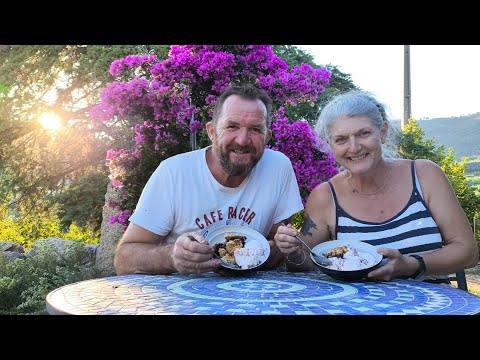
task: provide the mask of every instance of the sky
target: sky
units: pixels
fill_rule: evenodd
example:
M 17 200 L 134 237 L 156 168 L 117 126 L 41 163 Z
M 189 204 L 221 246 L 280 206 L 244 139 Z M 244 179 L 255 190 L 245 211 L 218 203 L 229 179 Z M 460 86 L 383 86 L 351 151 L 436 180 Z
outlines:
M 413 118 L 417 120 L 428 118 L 438 118 L 467 115 L 480 112 L 480 45 L 410 45 L 411 109 Z M 331 64 L 337 66 L 339 70 L 350 75 L 353 82 L 362 89 L 371 92 L 390 109 L 390 118 L 398 120 L 403 118 L 404 80 L 404 45 L 295 45 L 313 55 L 316 63 L 324 65 Z

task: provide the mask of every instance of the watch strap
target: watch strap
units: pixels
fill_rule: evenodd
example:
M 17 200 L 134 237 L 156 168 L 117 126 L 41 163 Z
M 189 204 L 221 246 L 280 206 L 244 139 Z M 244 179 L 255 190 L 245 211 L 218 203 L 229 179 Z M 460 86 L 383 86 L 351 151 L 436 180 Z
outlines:
M 410 278 L 417 279 L 424 274 L 426 270 L 426 266 L 424 260 L 422 256 L 416 254 L 412 254 L 408 256 L 410 256 L 415 258 L 419 263 L 419 267 L 416 272 L 412 275 L 411 274 Z

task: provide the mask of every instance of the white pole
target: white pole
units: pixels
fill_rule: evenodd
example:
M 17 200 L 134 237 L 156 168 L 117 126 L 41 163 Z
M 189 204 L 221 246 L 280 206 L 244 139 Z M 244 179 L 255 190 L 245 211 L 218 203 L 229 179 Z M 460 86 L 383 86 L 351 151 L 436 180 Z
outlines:
M 190 134 L 190 139 L 191 149 L 192 151 L 197 149 L 197 145 L 196 132 Z M 190 124 L 195 120 L 194 118 L 194 114 L 192 111 L 191 121 L 190 119 Z M 191 104 L 191 99 L 190 101 L 190 106 Z
M 407 125 L 412 114 L 411 109 L 411 91 L 410 68 L 410 45 L 404 45 L 404 111 L 402 125 L 402 130 Z

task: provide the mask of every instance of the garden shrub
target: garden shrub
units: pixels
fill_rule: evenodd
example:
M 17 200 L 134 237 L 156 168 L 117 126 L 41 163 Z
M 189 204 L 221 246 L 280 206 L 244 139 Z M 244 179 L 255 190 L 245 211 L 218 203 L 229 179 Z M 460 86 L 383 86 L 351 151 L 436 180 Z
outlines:
M 84 267 L 81 263 L 83 252 L 83 243 L 73 243 L 74 245 L 69 247 L 64 256 L 60 258 L 52 247 L 44 247 L 41 252 L 34 256 L 28 256 L 25 260 L 17 259 L 11 263 L 7 263 L 4 256 L 0 252 L 0 315 L 29 314 L 47 314 L 46 307 L 46 297 L 49 292 L 64 285 L 97 277 L 97 273 L 94 267 Z
M 99 244 L 100 231 L 93 231 L 89 229 L 82 229 L 74 224 L 70 225 L 68 233 L 61 231 L 58 220 L 54 219 L 43 218 L 38 216 L 25 216 L 20 219 L 8 219 L 0 220 L 0 241 L 9 241 L 16 242 L 22 245 L 26 252 L 30 249 L 35 241 L 51 237 L 73 240 L 86 244 Z

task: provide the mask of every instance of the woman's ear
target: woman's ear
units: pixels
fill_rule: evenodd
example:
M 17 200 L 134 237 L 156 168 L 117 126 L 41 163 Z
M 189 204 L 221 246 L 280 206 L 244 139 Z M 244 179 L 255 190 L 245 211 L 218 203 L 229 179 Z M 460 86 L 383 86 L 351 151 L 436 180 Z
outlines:
M 387 136 L 388 132 L 389 126 L 387 121 L 385 121 L 384 120 L 383 125 L 381 132 L 381 141 L 383 145 L 386 141 Z

